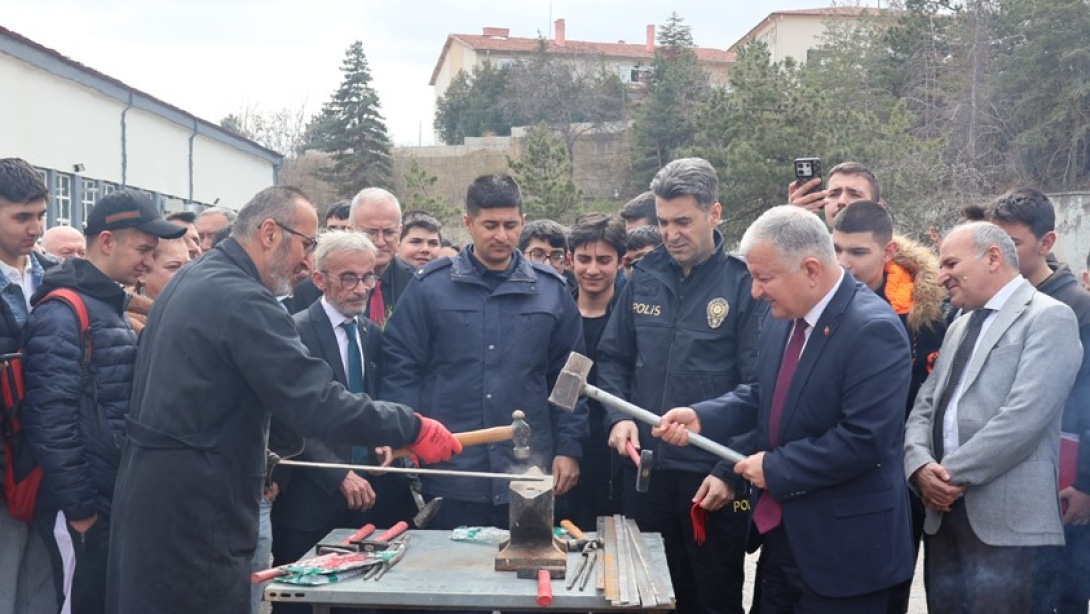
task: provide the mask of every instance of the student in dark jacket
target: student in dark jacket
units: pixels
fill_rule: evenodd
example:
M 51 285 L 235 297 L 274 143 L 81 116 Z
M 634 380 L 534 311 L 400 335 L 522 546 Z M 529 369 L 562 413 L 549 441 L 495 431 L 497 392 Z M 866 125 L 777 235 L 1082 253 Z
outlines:
M 81 365 L 86 349 L 73 308 L 60 301 L 48 301 L 35 308 L 27 321 L 24 344 L 27 399 L 23 414 L 27 436 L 43 469 L 43 484 L 38 497 L 37 514 L 56 519 L 58 511 L 67 524 L 72 541 L 53 541 L 58 553 L 72 547 L 75 564 L 68 600 L 74 613 L 105 613 L 105 573 L 111 517 L 111 502 L 121 450 L 125 440 L 125 424 L 131 397 L 137 337 L 124 314 L 128 298 L 121 284 L 133 285 L 153 267 L 153 253 L 160 239 L 181 238 L 186 229 L 162 219 L 149 198 L 138 192 L 124 189 L 102 198 L 88 215 L 86 259 L 69 258 L 63 266 L 48 272 L 32 300 L 35 304 L 53 289 L 66 288 L 76 291 L 84 301 L 89 315 L 91 359 L 89 372 Z M 55 555 L 54 578 L 63 578 L 64 569 Z
M 833 222 L 833 243 L 839 264 L 873 292 L 888 302 L 900 318 L 911 343 L 912 355 L 912 374 L 905 414 L 906 421 L 914 403 L 917 392 L 930 373 L 946 331 L 946 322 L 942 312 L 942 302 L 947 290 L 937 283 L 939 271 L 936 257 L 929 249 L 903 236 L 894 236 L 892 215 L 886 207 L 872 201 L 857 201 L 844 208 Z M 922 538 L 925 515 L 924 505 L 915 492 L 909 490 L 914 550 L 917 555 Z M 901 614 L 908 611 L 912 582 L 911 578 L 893 589 L 888 614 Z
M 409 408 L 350 393 L 334 379 L 328 363 L 310 356 L 300 341 L 292 319 L 274 298 L 290 288 L 293 276 L 308 267 L 318 223 L 314 205 L 301 191 L 283 185 L 264 189 L 240 210 L 230 238 L 178 273 L 157 300 L 151 312 L 136 361 L 127 445 L 122 455 L 113 505 L 107 603 L 110 614 L 236 614 L 249 610 L 250 594 L 249 572 L 258 534 L 258 512 L 266 468 L 265 442 L 271 413 L 301 435 L 321 436 L 326 441 L 356 445 L 411 445 L 423 463 L 447 459 L 461 447 L 441 424 L 414 415 Z
M 583 352 L 583 335 L 579 314 L 565 283 L 553 269 L 527 260 L 515 248 L 523 218 L 521 194 L 515 181 L 505 174 L 478 177 L 467 190 L 465 224 L 474 242 L 455 258 L 439 258 L 422 269 L 406 291 L 384 331 L 385 372 L 381 386 L 382 398 L 413 405 L 456 432 L 511 424 L 512 410 L 522 409 L 531 430 L 530 447 L 538 456 L 535 462 L 554 477 L 557 495 L 562 495 L 577 483 L 587 422 L 585 405 L 571 412 L 549 405 L 547 398 L 571 351 Z M 430 527 L 452 529 L 461 524 L 507 526 L 509 484 L 483 479 L 438 480 L 422 475 L 424 493 L 445 498 Z M 520 464 L 509 445 L 472 446 L 444 467 L 459 470 L 503 471 Z
M 743 260 L 724 252 L 722 235 L 715 229 L 722 215 L 715 169 L 704 159 L 690 158 L 673 161 L 659 171 L 652 183 L 664 245 L 639 259 L 599 342 L 598 380 L 602 388 L 659 415 L 670 409 L 724 393 L 754 377 L 758 338 L 766 307 L 750 295 L 752 280 Z M 749 525 L 749 504 L 739 494 L 745 483 L 729 466 L 705 451 L 661 445 L 650 437 L 650 428 L 621 413 L 611 410 L 609 444 L 625 458 L 625 440 L 654 449 L 655 467 L 647 494 L 635 493 L 635 467 L 625 464 L 626 514 L 636 517 L 642 531 L 662 532 L 679 612 L 741 612 L 746 537 Z M 706 531 L 700 531 L 700 518 L 706 517 Z M 707 536 L 703 544 L 697 535 L 702 532 Z
M 1086 580 L 1090 575 L 1090 443 L 1090 294 L 1082 288 L 1068 267 L 1050 260 L 1051 251 L 1057 239 L 1054 208 L 1049 198 L 1037 189 L 1023 187 L 1011 190 L 994 201 L 984 210 L 987 219 L 1000 227 L 1012 238 L 1018 251 L 1020 273 L 1038 290 L 1070 307 L 1078 320 L 1080 339 L 1084 350 L 1082 364 L 1063 410 L 1061 428 L 1067 436 L 1077 436 L 1081 442 L 1075 462 L 1074 483 L 1061 488 L 1059 494 L 1063 507 L 1065 547 L 1042 548 L 1038 560 L 1033 609 L 1033 613 L 1070 612 L 1086 612 L 1090 589 Z
M 16 353 L 22 346 L 22 331 L 30 310 L 30 298 L 40 285 L 45 272 L 56 266 L 57 261 L 34 251 L 35 242 L 42 236 L 49 192 L 37 170 L 24 160 L 17 158 L 2 158 L 0 162 L 0 268 L 4 272 L 0 277 L 0 354 Z M 4 502 L 0 501 L 0 613 L 16 612 L 16 604 L 23 604 L 31 612 L 56 611 L 58 607 L 46 543 L 50 541 L 54 525 L 43 526 L 13 518 Z M 20 479 L 37 465 L 29 446 L 23 445 L 19 450 L 15 470 Z M 3 484 L 5 466 L 3 445 L 0 441 L 0 488 Z
M 590 213 L 578 217 L 569 235 L 571 269 L 576 283 L 576 303 L 582 319 L 587 358 L 597 362 L 599 341 L 620 294 L 616 283 L 626 248 L 626 234 L 623 219 L 599 213 Z M 568 517 L 580 527 L 595 527 L 596 517 L 621 513 L 621 466 L 629 460 L 620 457 L 608 446 L 608 422 L 605 408 L 595 400 L 588 399 L 589 437 L 584 443 L 584 452 L 580 481 L 569 495 L 557 501 L 557 517 Z M 593 385 L 597 385 L 597 369 L 593 366 L 586 380 Z

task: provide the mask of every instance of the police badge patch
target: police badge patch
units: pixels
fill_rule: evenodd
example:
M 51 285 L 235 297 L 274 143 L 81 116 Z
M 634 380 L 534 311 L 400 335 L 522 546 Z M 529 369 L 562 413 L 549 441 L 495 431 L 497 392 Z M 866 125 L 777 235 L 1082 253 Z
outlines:
M 708 303 L 706 311 L 708 325 L 713 329 L 719 328 L 726 318 L 731 308 L 725 298 L 718 297 L 713 299 Z

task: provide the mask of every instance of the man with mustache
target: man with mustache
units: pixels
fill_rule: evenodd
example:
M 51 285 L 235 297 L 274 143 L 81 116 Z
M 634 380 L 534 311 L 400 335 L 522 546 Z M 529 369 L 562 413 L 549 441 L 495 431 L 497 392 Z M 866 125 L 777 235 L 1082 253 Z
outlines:
M 179 239 L 187 229 L 162 219 L 152 202 L 139 191 L 123 190 L 102 198 L 88 213 L 86 259 L 70 258 L 62 266 L 47 273 L 31 302 L 36 303 L 53 289 L 68 288 L 78 293 L 86 306 L 90 323 L 90 367 L 83 365 L 85 344 L 73 309 L 61 301 L 47 301 L 37 306 L 28 318 L 24 338 L 26 401 L 22 414 L 27 437 L 43 469 L 43 486 L 39 492 L 36 511 L 40 521 L 66 528 L 69 539 L 54 537 L 54 574 L 58 580 L 65 575 L 61 557 L 76 560 L 69 593 L 58 597 L 69 602 L 73 612 L 105 612 L 105 573 L 111 517 L 111 502 L 131 396 L 137 337 L 124 314 L 128 298 L 122 286 L 134 284 L 153 267 L 153 254 L 160 239 Z

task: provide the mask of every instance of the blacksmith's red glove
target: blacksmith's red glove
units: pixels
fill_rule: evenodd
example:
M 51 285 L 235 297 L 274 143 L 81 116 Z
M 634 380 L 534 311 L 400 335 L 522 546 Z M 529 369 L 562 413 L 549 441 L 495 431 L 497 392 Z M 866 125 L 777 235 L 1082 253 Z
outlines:
M 422 462 L 430 464 L 448 460 L 454 455 L 462 452 L 462 444 L 438 421 L 417 414 L 421 427 L 417 438 L 410 447 L 412 451 Z

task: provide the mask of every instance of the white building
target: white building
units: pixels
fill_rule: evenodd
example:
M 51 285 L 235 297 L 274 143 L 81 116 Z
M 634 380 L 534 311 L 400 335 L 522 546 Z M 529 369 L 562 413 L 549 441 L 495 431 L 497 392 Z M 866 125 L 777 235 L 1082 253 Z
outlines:
M 879 16 L 883 13 L 876 10 L 857 6 L 835 6 L 837 7 L 775 11 L 771 13 L 730 47 L 729 52 L 736 53 L 745 45 L 753 41 L 763 42 L 768 47 L 771 63 L 781 62 L 788 58 L 792 58 L 798 63 L 804 63 L 810 60 L 818 47 L 823 43 L 822 39 L 830 25 L 855 23 L 867 16 Z
M 79 63 L 0 26 L 0 81 L 4 91 L 0 98 L 0 157 L 21 157 L 40 169 L 52 194 L 47 220 L 49 226 L 60 224 L 82 227 L 86 211 L 98 198 L 123 186 L 148 192 L 163 211 L 200 210 L 213 204 L 238 209 L 260 189 L 276 183 L 283 156 Z

